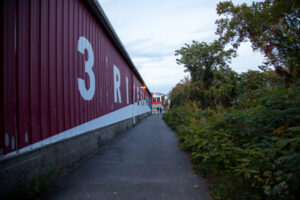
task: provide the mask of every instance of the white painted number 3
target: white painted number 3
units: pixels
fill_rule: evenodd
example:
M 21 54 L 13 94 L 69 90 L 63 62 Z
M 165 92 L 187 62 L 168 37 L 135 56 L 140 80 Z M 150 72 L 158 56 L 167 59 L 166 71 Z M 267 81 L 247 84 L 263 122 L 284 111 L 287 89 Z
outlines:
M 88 100 L 92 100 L 94 96 L 95 92 L 95 77 L 94 73 L 92 69 L 94 64 L 94 53 L 92 47 L 92 46 L 88 40 L 83 36 L 81 36 L 78 41 L 78 45 L 77 49 L 80 53 L 84 55 L 85 48 L 86 50 L 87 48 L 88 55 L 88 59 L 89 60 L 85 61 L 85 72 L 89 75 L 90 85 L 89 89 L 86 88 L 85 82 L 83 79 L 79 78 L 77 79 L 78 81 L 78 87 L 81 95 L 83 99 Z

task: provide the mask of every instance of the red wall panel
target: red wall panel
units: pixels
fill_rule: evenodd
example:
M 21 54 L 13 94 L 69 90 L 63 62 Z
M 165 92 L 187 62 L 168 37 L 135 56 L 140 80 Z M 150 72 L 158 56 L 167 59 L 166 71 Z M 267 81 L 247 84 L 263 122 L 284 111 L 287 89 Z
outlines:
M 4 31 L 0 34 L 1 38 L 1 74 L 1 120 L 0 147 L 3 155 L 31 145 L 105 115 L 145 99 L 151 95 L 143 88 L 143 84 L 133 71 L 111 37 L 84 0 L 24 0 L 14 1 L 4 0 L 0 3 L 2 12 L 1 27 Z M 115 102 L 114 77 L 114 68 L 121 72 L 116 81 L 120 83 L 120 90 L 121 102 Z M 94 85 L 95 91 L 93 96 L 86 97 L 80 92 L 78 79 L 84 80 L 84 90 L 89 91 Z M 91 72 L 87 69 L 88 63 L 93 53 L 94 59 Z M 78 49 L 80 45 L 91 46 L 90 50 L 86 49 L 81 53 Z M 84 42 L 79 44 L 79 38 L 85 37 Z M 94 75 L 94 83 L 90 73 Z M 133 113 L 129 112 L 128 119 Z
M 1 67 L 3 73 L 1 79 L 3 80 L 2 84 L 3 100 L 2 111 L 3 109 L 3 119 L 1 137 L 2 144 L 1 148 L 4 154 L 15 150 L 15 139 L 17 128 L 16 130 L 17 124 L 16 125 L 17 117 L 17 106 L 16 101 L 17 97 L 16 84 L 16 64 L 16 41 L 15 34 L 16 28 L 15 24 L 17 20 L 15 15 L 16 13 L 17 5 L 16 1 L 12 0 L 13 1 L 3 1 L 3 15 L 2 22 L 4 30 L 2 34 L 3 39 L 2 40 L 3 46 L 1 47 L 3 52 L 3 65 L 8 67 Z
M 4 49 L 3 48 L 4 46 L 2 38 L 3 38 L 3 31 L 0 31 L 0 68 L 0 106 L 0 133 L 3 133 L 1 134 L 0 135 L 0 147 L 4 147 L 5 145 L 5 141 L 4 143 L 5 138 L 4 124 L 4 113 L 3 102 L 4 98 L 1 98 L 2 97 L 4 97 L 3 92 L 3 84 L 4 86 L 3 77 L 3 67 L 1 66 L 4 66 L 3 59 L 3 53 Z M 4 17 L 3 12 L 4 14 L 3 8 L 3 4 L 0 4 L 0 19 L 4 19 Z M 3 20 L 0 20 L 0 30 L 3 30 L 4 28 L 3 24 Z M 3 150 L 5 149 L 2 149 L 0 153 L 1 154 L 3 154 Z
M 49 8 L 49 2 L 45 0 L 40 1 L 41 5 L 40 25 L 41 23 L 40 32 L 40 64 L 41 62 L 40 69 L 40 80 L 42 80 L 40 83 L 40 91 L 41 99 L 40 97 L 41 121 L 41 138 L 44 139 L 49 137 L 50 135 L 50 120 L 52 109 L 50 111 L 50 87 L 49 78 L 50 70 L 49 66 L 50 60 L 49 54 L 50 42 L 49 38 L 50 36 L 49 31 L 50 27 L 49 22 L 50 17 Z

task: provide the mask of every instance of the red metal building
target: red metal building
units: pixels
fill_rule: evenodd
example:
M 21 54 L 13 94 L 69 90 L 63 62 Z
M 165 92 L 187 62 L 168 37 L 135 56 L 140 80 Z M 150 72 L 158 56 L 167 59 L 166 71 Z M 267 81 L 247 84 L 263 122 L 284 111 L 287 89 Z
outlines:
M 0 2 L 0 67 L 0 156 L 4 158 L 59 141 L 139 115 L 150 111 L 151 105 L 151 95 L 144 82 L 121 43 L 96 0 L 5 0 Z

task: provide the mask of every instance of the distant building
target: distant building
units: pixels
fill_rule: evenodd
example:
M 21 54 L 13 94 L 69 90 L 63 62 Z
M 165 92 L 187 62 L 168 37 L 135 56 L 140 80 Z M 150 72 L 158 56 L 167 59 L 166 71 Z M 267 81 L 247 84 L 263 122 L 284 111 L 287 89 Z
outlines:
M 159 109 L 164 110 L 166 105 L 168 105 L 168 102 L 165 102 L 166 96 L 165 94 L 159 93 L 152 93 L 152 112 L 159 112 Z

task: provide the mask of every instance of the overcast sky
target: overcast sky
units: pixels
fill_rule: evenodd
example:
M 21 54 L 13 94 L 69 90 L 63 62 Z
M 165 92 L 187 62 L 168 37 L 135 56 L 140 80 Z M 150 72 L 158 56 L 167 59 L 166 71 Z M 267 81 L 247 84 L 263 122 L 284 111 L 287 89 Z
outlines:
M 211 42 L 216 39 L 215 32 L 217 27 L 215 23 L 217 18 L 216 7 L 218 0 L 122 0 L 98 0 L 103 8 L 113 27 L 126 49 L 138 70 L 139 71 L 151 92 L 161 92 L 166 94 L 182 79 L 188 74 L 184 72 L 184 66 L 176 64 L 175 50 L 179 49 L 186 43 L 190 43 L 194 40 L 199 41 Z M 230 65 L 232 69 L 238 72 L 244 72 L 249 69 L 253 69 L 257 70 L 263 60 L 263 56 L 259 53 L 253 53 L 250 43 L 244 43 L 238 51 L 239 57 L 232 60 Z M 247 0 L 233 0 L 234 3 L 250 3 L 253 1 Z

